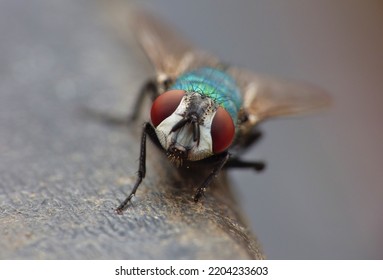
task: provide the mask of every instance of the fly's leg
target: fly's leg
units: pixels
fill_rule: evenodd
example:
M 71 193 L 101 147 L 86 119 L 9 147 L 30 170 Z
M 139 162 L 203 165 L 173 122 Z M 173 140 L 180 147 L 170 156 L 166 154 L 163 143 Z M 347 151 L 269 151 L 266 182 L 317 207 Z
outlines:
M 199 200 L 206 190 L 206 189 L 210 184 L 214 178 L 215 177 L 217 176 L 224 166 L 228 161 L 230 157 L 230 153 L 226 152 L 222 154 L 222 159 L 220 159 L 218 163 L 214 168 L 212 171 L 201 185 L 197 190 L 194 196 L 194 201 L 197 202 Z
M 137 179 L 133 189 L 129 195 L 115 210 L 117 214 L 122 214 L 128 204 L 132 198 L 135 194 L 140 184 L 145 176 L 146 170 L 146 137 L 147 133 L 151 133 L 151 127 L 149 123 L 148 122 L 144 124 L 144 127 L 142 133 L 141 141 L 140 154 L 139 163 L 139 167 L 137 175 Z
M 261 139 L 263 135 L 263 133 L 257 129 L 253 130 L 247 135 L 248 136 L 242 138 L 242 142 L 240 144 L 242 149 L 246 149 L 253 145 L 255 143 L 259 142 Z
M 244 161 L 238 158 L 231 158 L 227 163 L 224 168 L 251 168 L 259 172 L 264 170 L 266 166 L 265 162 L 261 161 Z
M 132 114 L 128 117 L 128 121 L 131 122 L 135 121 L 138 117 L 143 104 L 144 98 L 148 95 L 150 95 L 153 101 L 159 94 L 159 92 L 157 83 L 154 79 L 150 79 L 143 85 L 138 95 Z
M 131 122 L 135 121 L 138 117 L 143 104 L 144 99 L 148 95 L 150 96 L 152 101 L 162 93 L 170 88 L 170 86 L 173 82 L 171 78 L 167 78 L 160 82 L 159 82 L 155 79 L 151 79 L 146 82 L 142 87 L 140 91 L 131 115 L 129 116 L 128 121 Z
M 232 151 L 236 151 L 234 153 L 238 159 L 240 154 L 241 155 L 245 153 L 248 148 L 257 143 L 262 139 L 263 135 L 261 131 L 257 129 L 254 129 L 250 131 L 249 132 L 240 134 L 236 139 L 236 140 L 232 148 Z

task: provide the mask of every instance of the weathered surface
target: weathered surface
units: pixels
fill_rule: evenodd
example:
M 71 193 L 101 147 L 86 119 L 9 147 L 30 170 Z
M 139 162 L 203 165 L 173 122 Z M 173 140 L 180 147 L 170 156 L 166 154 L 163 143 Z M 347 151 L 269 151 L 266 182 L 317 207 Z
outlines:
M 244 223 L 223 177 L 218 180 L 220 187 L 216 187 L 199 203 L 194 203 L 192 197 L 195 186 L 192 179 L 185 181 L 153 146 L 148 143 L 147 177 L 139 189 L 133 204 L 123 215 L 116 215 L 114 209 L 130 190 L 134 182 L 138 161 L 140 123 L 132 127 L 108 125 L 96 118 L 83 114 L 84 107 L 117 116 L 125 116 L 141 82 L 150 74 L 141 64 L 142 55 L 135 48 L 122 45 L 103 23 L 95 1 L 10 1 L 0 2 L 0 146 L 0 259 L 242 259 L 263 257 L 256 240 Z M 202 179 L 196 176 L 197 182 Z

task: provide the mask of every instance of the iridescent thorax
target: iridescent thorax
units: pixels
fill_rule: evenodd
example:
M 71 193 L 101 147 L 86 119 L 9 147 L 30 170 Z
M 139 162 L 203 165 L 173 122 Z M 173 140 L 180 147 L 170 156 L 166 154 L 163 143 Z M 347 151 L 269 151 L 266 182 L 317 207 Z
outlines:
M 218 105 L 223 107 L 227 111 L 229 112 L 234 124 L 237 124 L 237 120 L 238 112 L 242 105 L 242 97 L 234 79 L 228 74 L 220 69 L 208 67 L 203 67 L 185 73 L 179 77 L 171 87 L 171 89 L 179 89 L 188 92 L 195 92 L 213 99 Z

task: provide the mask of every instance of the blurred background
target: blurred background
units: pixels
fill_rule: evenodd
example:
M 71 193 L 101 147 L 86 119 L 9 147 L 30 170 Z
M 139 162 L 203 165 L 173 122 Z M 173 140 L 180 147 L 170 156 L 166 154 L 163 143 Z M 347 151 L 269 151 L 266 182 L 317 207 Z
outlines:
M 263 73 L 307 81 L 321 86 L 330 92 L 334 101 L 330 109 L 314 115 L 266 122 L 261 126 L 265 137 L 246 157 L 250 159 L 265 159 L 269 165 L 267 171 L 259 175 L 246 171 L 232 171 L 231 175 L 238 191 L 237 195 L 268 257 L 272 259 L 383 259 L 383 40 L 383 1 L 336 0 L 311 1 L 293 0 L 258 1 L 248 0 L 234 1 L 208 0 L 183 1 L 171 0 L 145 1 L 145 5 L 174 25 L 198 46 L 213 52 L 229 62 Z
M 276 0 L 272 1 L 242 0 L 235 1 L 223 0 L 148 0 L 137 1 L 173 25 L 196 45 L 214 53 L 226 61 L 261 73 L 310 82 L 328 90 L 333 98 L 333 106 L 327 110 L 308 116 L 274 120 L 261 124 L 265 138 L 246 155 L 246 159 L 265 159 L 269 168 L 259 175 L 248 171 L 231 171 L 230 175 L 237 190 L 236 194 L 253 230 L 258 237 L 269 259 L 383 259 L 383 253 L 383 78 L 383 2 L 379 0 L 320 0 Z M 126 113 L 127 104 L 120 98 L 124 93 L 110 92 L 112 87 L 101 86 L 100 75 L 114 75 L 117 71 L 99 68 L 113 63 L 105 63 L 105 50 L 113 52 L 114 58 L 121 56 L 112 36 L 100 36 L 97 30 L 104 28 L 101 17 L 97 19 L 98 1 L 28 0 L 4 1 L 0 2 L 0 99 L 5 101 L 13 100 L 6 111 L 0 113 L 0 124 L 6 128 L 13 108 L 19 108 L 20 114 L 28 110 L 32 112 L 38 108 L 51 114 L 46 108 L 58 100 L 68 108 L 79 101 L 90 102 L 96 107 L 114 108 L 118 102 L 118 112 Z M 135 80 L 129 86 L 129 91 L 136 91 L 150 72 L 135 61 L 128 65 L 125 57 L 113 65 L 119 68 L 130 68 L 125 73 L 133 73 L 127 80 Z M 28 139 L 14 138 L 11 146 L 28 153 L 36 146 L 52 145 L 47 138 L 28 147 Z M 19 100 L 11 96 L 15 83 L 17 92 L 23 92 L 28 104 L 18 107 Z M 80 61 L 88 77 L 85 81 L 78 71 L 70 64 L 73 60 Z M 65 134 L 62 138 L 69 137 L 74 145 L 80 145 L 78 136 Z M 43 91 L 52 93 L 52 97 L 33 98 Z M 60 143 L 54 143 L 54 149 L 61 150 Z M 90 53 L 84 51 L 88 46 L 94 47 Z M 53 73 L 50 77 L 41 77 L 47 72 Z M 81 33 L 70 32 L 81 28 Z M 55 132 L 61 135 L 59 126 Z M 117 195 L 109 194 L 114 200 Z M 115 79 L 108 76 L 105 80 Z M 63 110 L 63 116 L 69 112 Z

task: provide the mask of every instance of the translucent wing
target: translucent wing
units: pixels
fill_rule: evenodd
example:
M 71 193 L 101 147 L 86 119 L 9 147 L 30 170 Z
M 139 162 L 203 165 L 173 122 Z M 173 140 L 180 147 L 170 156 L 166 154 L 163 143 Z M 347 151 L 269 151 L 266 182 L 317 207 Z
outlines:
M 137 37 L 147 55 L 159 74 L 164 74 L 170 77 L 174 78 L 178 76 L 189 69 L 204 65 L 208 65 L 213 66 L 219 63 L 217 59 L 206 53 L 195 49 L 188 43 L 180 38 L 170 27 L 166 26 L 160 21 L 152 16 L 150 16 L 141 12 L 136 12 L 135 16 L 137 20 L 135 21 Z
M 106 7 L 110 12 L 111 21 L 122 38 L 129 37 L 125 29 L 132 30 L 150 61 L 153 65 L 158 75 L 164 77 L 175 78 L 187 70 L 201 66 L 215 66 L 219 64 L 219 60 L 213 56 L 205 52 L 198 50 L 180 36 L 169 26 L 153 15 L 135 6 L 128 4 L 127 1 L 117 0 L 109 0 Z
M 253 126 L 260 121 L 273 117 L 291 115 L 301 114 L 325 107 L 330 104 L 330 98 L 326 91 L 318 87 L 300 82 L 278 79 L 271 77 L 258 75 L 246 70 L 233 67 L 227 70 L 236 80 L 243 94 L 244 102 L 243 107 L 248 115 L 249 119 L 248 125 Z
M 280 80 L 270 77 L 258 75 L 249 71 L 234 67 L 230 67 L 227 71 L 235 78 L 239 85 L 243 94 L 244 100 L 243 106 L 248 114 L 250 122 L 252 126 L 258 122 L 267 118 L 286 115 L 292 115 L 304 113 L 329 105 L 330 99 L 326 92 L 318 87 L 306 84 L 284 80 Z M 220 65 L 220 61 L 216 58 L 208 53 L 197 50 L 179 36 L 168 26 L 153 16 L 140 11 L 135 11 L 135 19 L 134 23 L 137 36 L 143 48 L 156 69 L 159 75 L 164 74 L 169 77 L 175 78 L 187 70 L 201 66 L 216 66 Z
M 205 52 L 198 50 L 179 36 L 172 28 L 150 14 L 126 4 L 128 1 L 116 0 L 109 0 L 107 8 L 112 9 L 112 16 L 114 24 L 121 34 L 126 34 L 126 28 L 132 29 L 149 59 L 155 68 L 158 75 L 158 80 L 169 78 L 174 79 L 184 72 L 191 69 L 202 66 L 209 66 L 216 67 L 222 65 L 217 58 Z M 253 126 L 260 121 L 272 117 L 298 114 L 308 112 L 328 105 L 330 100 L 329 96 L 322 89 L 310 85 L 272 78 L 265 76 L 261 76 L 246 70 L 233 67 L 229 67 L 226 71 L 235 78 L 243 94 L 244 100 L 244 109 L 249 117 L 248 125 Z

